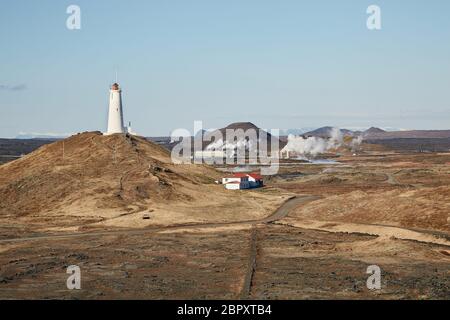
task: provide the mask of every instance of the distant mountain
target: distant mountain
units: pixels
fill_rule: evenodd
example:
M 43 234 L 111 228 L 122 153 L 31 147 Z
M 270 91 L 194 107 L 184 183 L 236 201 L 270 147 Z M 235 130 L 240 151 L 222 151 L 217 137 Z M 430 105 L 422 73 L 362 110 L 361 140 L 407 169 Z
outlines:
M 372 127 L 368 129 L 363 132 L 364 135 L 369 135 L 382 134 L 386 133 L 386 131 L 382 129 L 376 127 Z
M 307 127 L 305 128 L 287 129 L 281 129 L 279 135 L 282 136 L 294 135 L 298 136 L 315 129 L 314 127 Z
M 235 122 L 237 123 L 232 123 L 224 128 L 218 130 L 230 129 L 234 130 L 241 129 L 246 130 L 244 131 L 251 129 L 259 130 L 260 128 L 251 122 Z
M 340 129 L 344 136 L 363 136 L 364 140 L 370 143 L 377 143 L 382 140 L 399 139 L 450 139 L 450 130 L 411 130 L 409 131 L 396 129 L 396 131 L 389 131 L 376 127 L 372 127 L 366 130 L 358 130 Z M 304 128 L 281 130 L 278 138 L 280 149 L 282 149 L 287 143 L 287 135 L 292 134 L 299 136 L 300 135 L 307 137 L 310 136 L 315 136 L 325 138 L 329 138 L 331 132 L 334 127 L 330 126 L 326 126 L 312 130 L 309 128 Z M 205 140 L 207 141 L 203 143 L 203 150 L 211 143 L 211 138 L 218 130 L 225 138 L 226 129 L 242 129 L 246 131 L 249 129 L 255 129 L 258 133 L 260 128 L 251 122 L 235 122 L 221 129 L 202 131 Z M 179 142 L 171 142 L 169 137 L 153 137 L 148 139 L 161 145 L 170 150 Z M 269 149 L 270 147 L 270 139 L 271 135 L 267 133 Z M 193 146 L 194 137 L 191 137 Z
M 218 135 L 225 139 L 227 129 L 235 130 L 242 129 L 244 133 L 250 129 L 254 129 L 256 132 L 256 136 L 259 140 L 261 133 L 267 133 L 267 141 L 268 149 L 272 148 L 271 147 L 271 141 L 272 135 L 269 133 L 264 131 L 254 124 L 250 122 L 236 122 L 229 125 L 223 128 L 210 130 L 205 130 L 199 131 L 196 135 L 191 137 L 191 143 L 192 151 L 194 151 L 194 141 L 196 138 L 200 138 L 203 133 L 203 141 L 202 148 L 205 149 L 212 143 L 217 142 L 214 138 Z M 147 137 L 146 139 L 162 146 L 171 151 L 180 141 L 171 141 L 171 137 Z M 278 139 L 280 148 L 284 147 L 287 142 L 283 139 L 279 139 L 277 136 L 273 138 Z M 228 137 L 229 143 L 230 137 Z
M 204 133 L 204 140 L 203 147 L 204 149 L 210 144 L 215 141 L 214 138 L 219 132 L 225 141 L 226 139 L 229 143 L 234 141 L 230 141 L 230 137 L 227 137 L 226 134 L 227 130 L 236 130 L 241 129 L 245 132 L 253 128 L 256 132 L 256 136 L 259 141 L 261 134 L 265 134 L 267 137 L 267 145 L 269 149 L 271 145 L 272 134 L 269 133 L 261 129 L 257 126 L 251 122 L 235 122 L 237 123 L 232 123 L 227 126 L 223 128 L 208 132 Z M 279 141 L 277 137 L 273 138 Z
M 387 131 L 377 127 L 372 127 L 364 131 L 354 131 L 347 129 L 340 129 L 344 136 L 357 136 L 362 135 L 365 140 L 388 139 L 443 139 L 450 138 L 450 130 L 413 130 L 405 131 L 407 130 L 397 131 Z M 306 132 L 300 135 L 307 136 L 313 136 L 325 138 L 329 138 L 331 131 L 334 128 L 330 126 L 326 126 L 310 131 Z
M 364 134 L 364 139 L 367 140 L 392 139 L 443 139 L 450 138 L 450 130 L 412 130 L 410 131 L 391 131 L 389 132 L 385 131 L 379 132 L 381 131 L 375 132 L 373 131 L 368 133 L 367 130 Z
M 225 139 L 226 135 L 226 131 L 229 130 L 237 130 L 242 129 L 244 132 L 250 130 L 248 129 L 252 129 L 255 130 L 259 138 L 259 134 L 261 129 L 257 126 L 254 124 L 250 122 L 235 122 L 237 123 L 232 123 L 227 126 L 223 128 L 204 133 L 205 138 L 206 137 L 210 137 L 220 132 Z M 270 138 L 270 133 L 266 133 Z
M 307 132 L 302 135 L 306 136 L 313 136 L 325 138 L 329 138 L 334 127 L 329 126 L 325 126 L 314 130 L 312 131 Z M 346 129 L 340 129 L 341 133 L 345 136 L 353 136 L 354 134 L 354 132 L 350 130 Z

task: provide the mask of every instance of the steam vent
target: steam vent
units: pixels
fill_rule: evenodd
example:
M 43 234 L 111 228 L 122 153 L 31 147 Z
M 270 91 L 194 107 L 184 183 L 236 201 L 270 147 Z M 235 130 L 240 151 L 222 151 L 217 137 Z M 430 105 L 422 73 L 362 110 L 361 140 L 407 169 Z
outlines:
M 120 87 L 118 83 L 114 83 L 111 87 L 110 92 L 109 102 L 108 125 L 106 135 L 109 135 L 119 133 L 124 133 L 125 129 L 123 123 L 123 113 L 122 104 L 121 91 Z

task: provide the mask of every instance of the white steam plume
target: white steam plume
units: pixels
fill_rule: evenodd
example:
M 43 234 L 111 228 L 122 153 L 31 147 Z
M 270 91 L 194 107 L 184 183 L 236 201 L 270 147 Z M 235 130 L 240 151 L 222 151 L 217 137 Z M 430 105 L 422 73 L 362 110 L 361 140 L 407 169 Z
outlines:
M 330 132 L 330 138 L 327 139 L 318 137 L 308 137 L 306 138 L 301 136 L 289 135 L 287 144 L 282 150 L 282 152 L 294 152 L 300 155 L 307 156 L 315 156 L 333 149 L 336 149 L 344 145 L 352 148 L 353 149 L 357 147 L 362 141 L 362 137 L 353 138 L 349 144 L 345 144 L 343 134 L 339 128 L 333 128 Z

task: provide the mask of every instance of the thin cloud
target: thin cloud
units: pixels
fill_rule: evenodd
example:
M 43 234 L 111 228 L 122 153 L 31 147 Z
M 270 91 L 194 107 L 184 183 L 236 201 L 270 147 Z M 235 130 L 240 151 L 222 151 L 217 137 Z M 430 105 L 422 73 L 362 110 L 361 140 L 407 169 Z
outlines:
M 27 86 L 25 84 L 11 85 L 0 84 L 0 91 L 23 91 L 27 89 Z
M 70 136 L 74 135 L 74 133 L 65 133 L 45 132 L 19 132 L 19 134 L 14 138 L 19 139 L 24 139 L 43 138 L 54 138 L 52 139 L 66 138 Z

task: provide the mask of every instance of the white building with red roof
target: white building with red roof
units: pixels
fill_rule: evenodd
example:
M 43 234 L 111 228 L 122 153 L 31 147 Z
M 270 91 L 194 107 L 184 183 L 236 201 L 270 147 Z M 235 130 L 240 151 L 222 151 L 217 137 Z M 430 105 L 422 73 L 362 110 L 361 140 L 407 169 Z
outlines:
M 226 189 L 232 190 L 249 189 L 254 188 L 258 188 L 263 186 L 263 179 L 261 175 L 254 173 L 236 173 L 232 175 L 222 178 L 222 183 Z

